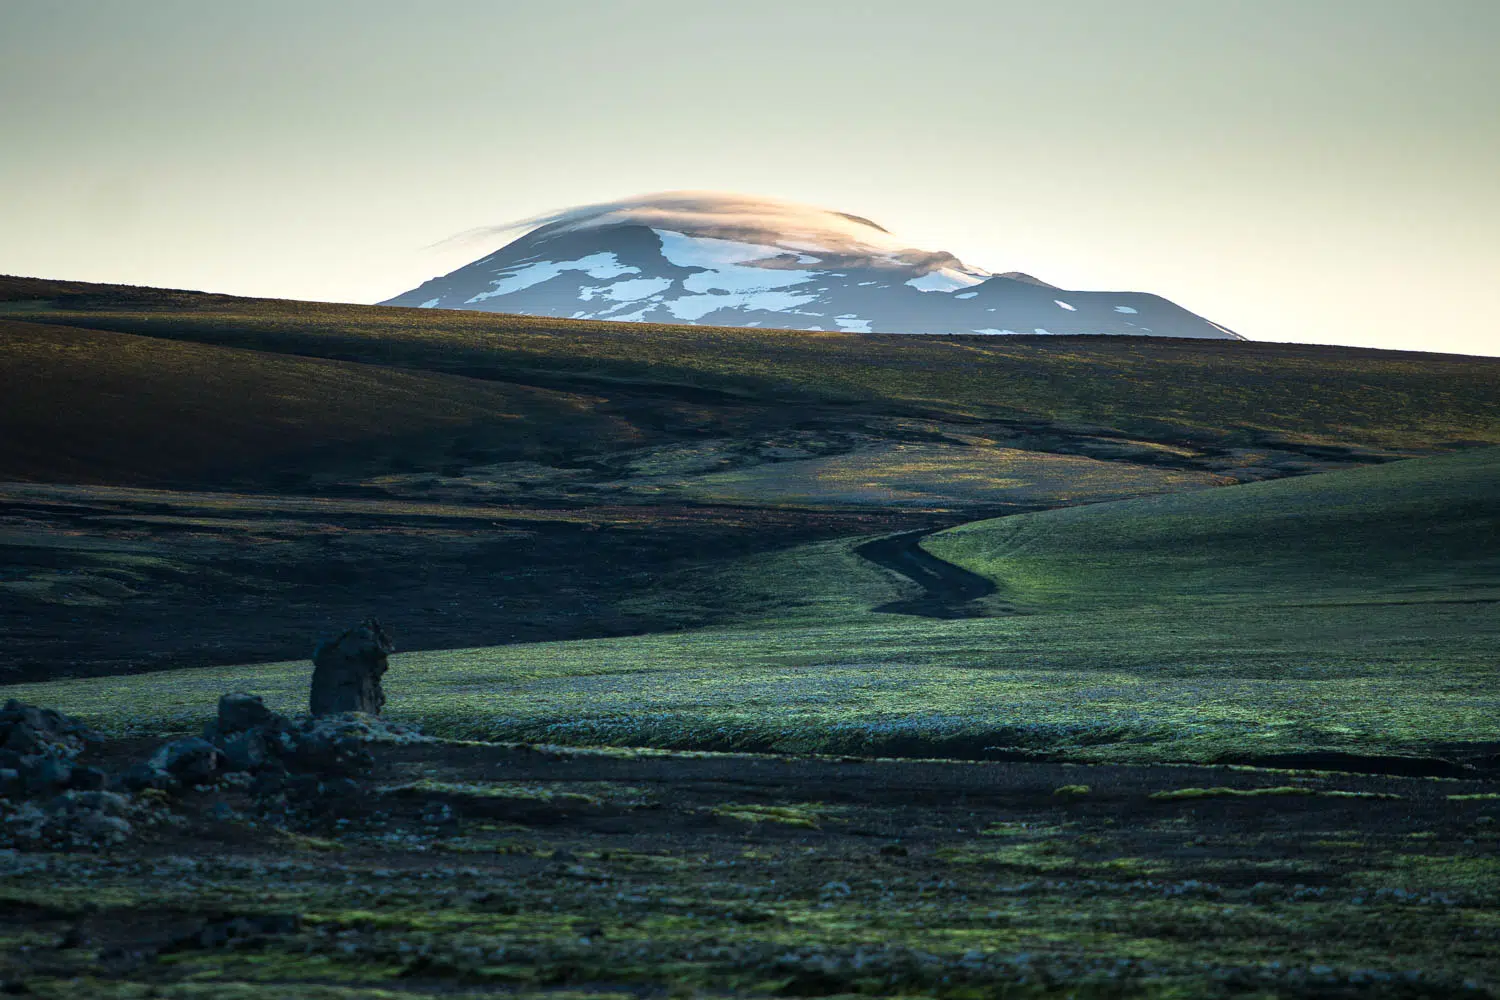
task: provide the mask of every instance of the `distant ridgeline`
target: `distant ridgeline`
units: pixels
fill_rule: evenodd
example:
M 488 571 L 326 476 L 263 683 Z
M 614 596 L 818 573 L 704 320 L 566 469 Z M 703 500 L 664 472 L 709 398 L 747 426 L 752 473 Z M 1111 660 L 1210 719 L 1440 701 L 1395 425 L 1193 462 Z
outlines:
M 967 265 L 949 253 L 908 249 L 881 227 L 855 216 L 774 201 L 723 195 L 668 194 L 576 210 L 549 219 L 519 239 L 473 263 L 384 302 L 388 305 L 475 310 L 564 318 L 807 330 L 917 334 L 1103 334 L 1211 339 L 1244 338 L 1161 297 L 1137 292 L 1067 291 L 1020 272 L 995 274 Z

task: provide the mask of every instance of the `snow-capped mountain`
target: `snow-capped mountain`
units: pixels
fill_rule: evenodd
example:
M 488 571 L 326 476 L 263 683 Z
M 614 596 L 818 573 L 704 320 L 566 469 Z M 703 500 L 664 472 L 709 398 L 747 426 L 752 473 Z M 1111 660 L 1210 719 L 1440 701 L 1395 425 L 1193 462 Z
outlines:
M 521 224 L 532 228 L 522 237 L 475 262 L 381 303 L 387 305 L 478 310 L 553 317 L 681 324 L 909 334 L 1105 334 L 1227 339 L 1243 338 L 1154 294 L 1063 290 L 1020 272 L 993 273 L 969 266 L 950 254 L 909 249 L 882 227 L 861 217 L 778 201 L 719 194 L 671 193 L 571 210 Z

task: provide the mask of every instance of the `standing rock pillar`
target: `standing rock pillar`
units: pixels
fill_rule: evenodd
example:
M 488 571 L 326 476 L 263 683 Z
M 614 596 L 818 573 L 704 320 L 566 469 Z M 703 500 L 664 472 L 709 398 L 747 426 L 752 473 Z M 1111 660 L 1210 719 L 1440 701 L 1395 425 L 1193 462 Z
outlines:
M 310 712 L 314 717 L 347 712 L 360 712 L 378 716 L 385 702 L 381 679 L 388 668 L 388 655 L 395 648 L 377 620 L 370 619 L 333 639 L 321 642 L 315 649 L 310 701 Z

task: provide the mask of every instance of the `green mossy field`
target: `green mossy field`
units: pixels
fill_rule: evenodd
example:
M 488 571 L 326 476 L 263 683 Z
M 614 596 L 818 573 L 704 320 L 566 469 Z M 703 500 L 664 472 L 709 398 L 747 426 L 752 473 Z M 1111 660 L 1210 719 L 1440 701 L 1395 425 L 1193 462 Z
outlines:
M 1500 693 L 1494 681 L 1500 637 L 1500 508 L 1489 501 L 1500 481 L 1500 448 L 1173 497 L 1099 504 L 979 522 L 926 537 L 923 546 L 1000 584 L 998 594 L 973 603 L 976 617 L 937 619 L 874 610 L 911 593 L 912 584 L 859 558 L 849 543 L 823 543 L 724 563 L 703 586 L 741 595 L 762 617 L 735 627 L 584 641 L 398 654 L 389 681 L 394 717 L 455 738 L 844 754 L 993 757 L 1027 753 L 1084 761 L 1215 761 L 1316 753 L 1421 756 L 1494 753 L 1500 745 Z M 299 710 L 310 667 L 304 662 L 148 674 L 113 681 L 67 680 L 0 691 L 63 708 L 113 732 L 192 731 L 225 689 L 254 690 L 287 712 Z

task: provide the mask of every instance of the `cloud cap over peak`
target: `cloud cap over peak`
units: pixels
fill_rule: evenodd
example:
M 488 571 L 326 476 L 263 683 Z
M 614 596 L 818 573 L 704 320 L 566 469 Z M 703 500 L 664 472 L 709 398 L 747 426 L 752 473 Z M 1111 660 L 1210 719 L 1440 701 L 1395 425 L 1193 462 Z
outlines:
M 968 267 L 949 253 L 913 250 L 875 222 L 861 216 L 774 198 L 710 191 L 670 191 L 569 208 L 475 231 L 464 236 L 493 235 L 526 231 L 537 237 L 623 225 L 636 225 L 698 237 L 767 246 L 794 253 L 817 254 L 824 263 L 845 266 L 915 266 L 924 271 L 951 268 L 983 276 L 989 273 Z

